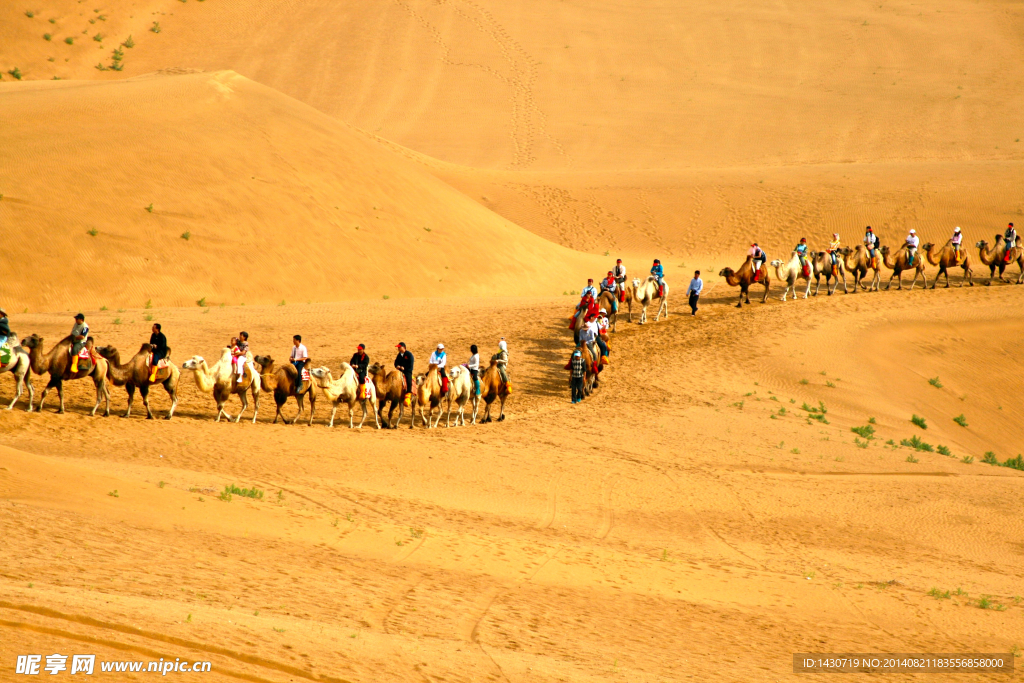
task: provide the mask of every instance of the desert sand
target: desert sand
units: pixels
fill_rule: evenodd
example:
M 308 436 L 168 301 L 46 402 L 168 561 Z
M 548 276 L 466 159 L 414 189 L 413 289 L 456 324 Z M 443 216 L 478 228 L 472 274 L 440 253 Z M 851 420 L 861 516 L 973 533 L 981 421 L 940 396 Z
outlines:
M 407 342 L 420 369 L 438 341 L 461 363 L 475 342 L 486 359 L 506 337 L 515 389 L 502 423 L 433 430 L 328 429 L 322 400 L 312 426 L 272 424 L 273 398 L 264 395 L 257 424 L 214 423 L 214 402 L 183 372 L 175 419 L 146 421 L 141 405 L 125 420 L 126 392 L 111 386 L 112 417 L 90 417 L 92 382 L 67 384 L 68 413 L 0 411 L 0 680 L 14 680 L 17 655 L 94 653 L 102 660 L 210 660 L 206 681 L 791 681 L 793 652 L 1019 652 L 1024 646 L 1024 472 L 998 465 L 1024 452 L 1023 287 L 988 282 L 988 269 L 974 263 L 975 287 L 882 291 L 798 299 L 734 309 L 737 291 L 716 275 L 757 239 L 773 258 L 785 258 L 802 235 L 820 250 L 833 230 L 854 245 L 869 223 L 894 247 L 910 228 L 941 245 L 959 224 L 970 245 L 1024 219 L 1022 7 L 1008 2 L 875 3 L 500 3 L 489 0 L 354 2 L 111 0 L 104 5 L 57 0 L 38 6 L 0 6 L 0 300 L 20 338 L 37 332 L 48 347 L 68 333 L 73 312 L 84 311 L 97 341 L 131 355 L 160 321 L 178 364 L 195 353 L 213 359 L 232 335 L 247 329 L 254 352 L 285 360 L 293 333 L 302 334 L 315 364 L 336 368 L 363 342 L 373 360 L 391 361 L 397 341 Z M 573 343 L 566 323 L 580 287 L 619 258 L 637 275 L 661 257 L 672 287 L 669 318 L 641 327 L 620 319 L 600 389 L 581 405 L 570 405 L 565 363 Z M 685 310 L 685 283 L 698 267 L 707 285 L 697 318 Z M 963 681 L 965 674 L 889 674 L 883 680 Z M 261 490 L 261 499 L 220 495 L 227 485 Z M 971 674 L 971 680 L 1021 680 L 1019 657 L 1014 675 Z M 158 419 L 170 403 L 157 387 L 150 397 Z M 0 402 L 13 397 L 12 375 L 1 374 Z M 147 674 L 96 673 L 113 680 L 144 680 Z

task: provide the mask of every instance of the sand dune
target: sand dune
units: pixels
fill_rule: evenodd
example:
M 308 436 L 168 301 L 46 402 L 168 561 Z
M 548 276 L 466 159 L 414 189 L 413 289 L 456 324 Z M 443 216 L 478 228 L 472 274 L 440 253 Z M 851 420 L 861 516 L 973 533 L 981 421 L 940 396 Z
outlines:
M 353 132 L 338 121 L 229 71 L 220 73 L 149 77 L 113 83 L 29 82 L 0 86 L 0 101 L 9 118 L 0 135 L 5 163 L 0 170 L 0 210 L 8 227 L 1 267 L 22 276 L 6 292 L 22 306 L 62 308 L 139 305 L 150 299 L 156 305 L 188 305 L 204 298 L 209 305 L 449 294 L 556 293 L 576 284 L 596 261 L 545 241 L 491 212 L 418 167 Z M 500 258 L 482 268 L 481 263 L 500 250 Z

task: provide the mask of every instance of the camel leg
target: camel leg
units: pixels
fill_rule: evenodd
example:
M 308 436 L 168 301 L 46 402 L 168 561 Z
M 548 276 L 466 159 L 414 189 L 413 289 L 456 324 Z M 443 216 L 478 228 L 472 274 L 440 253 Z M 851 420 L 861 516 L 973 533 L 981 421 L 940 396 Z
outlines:
M 11 410 L 16 403 L 21 397 L 23 392 L 24 376 L 15 375 L 16 381 L 16 394 L 12 402 L 8 405 L 7 410 Z
M 766 303 L 768 299 L 769 295 L 770 287 L 770 281 L 766 278 L 764 285 L 765 289 L 764 298 L 763 296 L 762 303 Z
M 176 391 L 176 387 L 172 389 L 169 385 L 170 380 L 164 383 L 164 387 L 168 394 L 171 400 L 171 406 L 167 415 L 164 419 L 169 420 L 172 418 L 178 402 Z
M 848 294 L 849 292 L 846 275 L 845 273 L 845 269 L 840 269 L 840 275 L 842 278 L 844 286 L 844 293 Z M 838 280 L 837 285 L 838 287 Z
M 500 406 L 498 422 L 502 422 L 505 418 L 504 413 L 504 405 L 506 397 L 502 396 L 500 399 Z
M 437 407 L 438 412 L 437 417 L 434 422 L 432 428 L 437 428 L 442 414 L 442 408 L 439 403 Z M 431 415 L 433 412 L 433 405 L 431 408 Z
M 360 423 L 357 428 L 362 429 L 364 423 L 366 418 L 367 412 L 367 400 L 363 399 L 360 403 L 362 408 L 362 418 Z
M 33 384 L 31 380 L 31 372 L 29 369 L 23 377 L 23 381 L 27 386 L 29 393 L 29 399 L 28 403 L 27 412 L 33 412 L 34 394 L 34 388 Z
M 354 402 L 348 404 L 349 418 L 350 426 L 350 430 L 354 428 L 353 420 L 354 414 Z
M 130 415 L 133 404 L 135 392 L 135 386 L 130 383 L 125 386 L 128 397 L 127 408 L 126 413 L 121 417 L 126 418 L 130 417 Z
M 154 419 L 153 416 L 148 398 L 149 388 L 148 384 L 139 386 L 139 391 L 140 395 L 143 400 L 144 407 L 146 408 L 147 415 L 147 419 L 150 420 Z
M 329 428 L 333 428 L 335 418 L 338 405 L 337 403 L 332 403 L 332 409 L 331 416 L 329 424 Z
M 452 405 L 452 401 L 450 397 L 449 398 L 447 404 L 446 428 L 450 428 L 450 418 Z
M 106 399 L 106 405 L 105 416 L 109 418 L 110 410 L 109 390 L 105 381 L 105 377 L 101 376 L 99 380 L 94 382 L 97 394 L 96 402 L 90 415 L 94 416 L 102 400 Z
M 815 275 L 815 290 L 813 295 L 816 296 L 818 295 L 820 288 L 820 277 L 819 275 Z
M 252 392 L 254 406 L 253 411 L 253 416 L 252 423 L 255 424 L 257 420 L 258 413 L 260 400 L 260 394 L 259 389 L 256 388 L 254 384 L 250 385 Z
M 664 310 L 664 317 L 667 319 L 669 316 L 669 314 L 667 302 L 667 298 L 663 298 L 661 306 L 659 309 L 659 314 L 662 309 Z M 657 317 L 656 320 L 657 322 Z
M 476 425 L 477 421 L 477 417 L 479 398 L 475 394 L 475 390 L 471 390 L 474 392 L 472 396 L 472 424 Z
M 248 407 L 248 399 L 244 391 L 239 394 L 241 404 L 241 408 L 238 414 L 235 419 L 235 423 L 239 423 L 244 413 Z

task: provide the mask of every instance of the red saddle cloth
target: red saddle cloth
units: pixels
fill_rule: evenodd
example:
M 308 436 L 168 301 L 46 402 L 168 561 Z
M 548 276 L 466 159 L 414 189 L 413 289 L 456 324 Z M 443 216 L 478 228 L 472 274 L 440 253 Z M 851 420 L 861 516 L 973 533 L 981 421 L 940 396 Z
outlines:
M 804 264 L 802 270 L 804 278 L 805 277 L 809 277 L 811 273 L 811 268 L 809 264 L 805 263 Z
M 441 394 L 447 394 L 449 389 L 449 382 L 447 376 L 442 376 L 442 381 Z
M 303 368 L 300 375 L 302 382 L 306 382 L 310 381 L 311 377 L 308 369 Z

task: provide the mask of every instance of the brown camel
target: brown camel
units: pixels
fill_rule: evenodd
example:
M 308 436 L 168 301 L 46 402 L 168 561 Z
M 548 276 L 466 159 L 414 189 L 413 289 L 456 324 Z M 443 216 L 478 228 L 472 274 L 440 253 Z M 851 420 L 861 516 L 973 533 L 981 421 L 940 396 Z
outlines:
M 377 394 L 379 417 L 384 427 L 390 429 L 396 428 L 400 425 L 404 415 L 404 376 L 399 370 L 395 369 L 388 370 L 385 366 L 379 363 L 374 363 L 368 368 L 368 373 L 372 378 Z M 393 413 L 397 407 L 399 411 L 398 422 L 393 424 Z M 387 418 L 383 417 L 385 406 L 389 408 Z M 414 420 L 414 412 L 410 410 L 411 420 Z
M 858 287 L 870 291 L 878 291 L 880 280 L 880 259 L 877 255 L 873 260 L 865 245 L 861 244 L 852 249 L 846 246 L 842 251 L 845 269 L 853 275 L 855 280 L 853 293 L 857 293 Z M 867 274 L 868 270 L 873 270 L 871 283 L 868 287 L 863 284 L 863 279 Z
M 835 266 L 837 267 L 834 274 L 831 256 L 823 250 L 812 254 L 810 261 L 811 261 L 813 273 L 816 283 L 814 296 L 817 296 L 820 286 L 820 280 L 821 276 L 825 276 L 827 293 L 830 297 L 838 287 L 840 276 L 844 285 L 844 293 L 849 293 L 846 277 L 844 260 L 837 255 Z M 830 282 L 833 277 L 835 278 L 835 285 L 830 287 Z
M 887 292 L 891 287 L 891 281 L 894 276 L 898 278 L 898 289 L 902 291 L 902 272 L 914 269 L 914 279 L 910 288 L 912 292 L 918 276 L 921 276 L 927 289 L 927 277 L 925 271 L 925 262 L 921 255 L 917 255 L 914 266 L 909 263 L 909 252 L 905 244 L 899 248 L 894 257 L 890 258 L 890 251 L 888 246 L 882 246 L 880 249 L 885 267 L 893 271 L 887 284 Z
M 1009 260 L 1005 260 L 1005 252 L 1002 235 L 996 234 L 994 247 L 989 249 L 987 241 L 980 241 L 975 245 L 979 249 L 981 262 L 990 268 L 990 278 L 986 284 L 990 286 L 997 267 L 999 274 L 999 280 L 1005 283 L 1004 272 L 1010 264 L 1016 262 L 1021 272 L 1015 284 L 1024 284 L 1024 250 L 1021 246 L 1021 237 L 1017 237 L 1014 248 L 1011 252 Z
M 274 359 L 268 355 L 263 356 L 255 356 L 252 361 L 260 367 L 261 392 L 273 392 L 276 405 L 276 413 L 272 423 L 276 424 L 279 417 L 285 424 L 289 424 L 281 409 L 286 403 L 289 397 L 295 397 L 298 407 L 297 413 L 290 424 L 295 424 L 305 409 L 305 398 L 309 397 L 310 409 L 308 425 L 312 425 L 315 409 L 316 395 L 311 377 L 303 383 L 301 390 L 297 390 L 298 382 L 298 373 L 293 365 L 289 363 L 281 366 L 276 366 Z
M 728 267 L 721 270 L 719 276 L 724 277 L 730 286 L 739 286 L 740 290 L 738 308 L 741 308 L 744 302 L 750 305 L 749 294 L 749 288 L 754 282 L 754 274 L 752 264 L 752 257 L 748 256 L 737 272 Z M 767 263 L 762 263 L 761 270 L 761 279 L 759 283 L 765 287 L 764 297 L 762 303 L 766 302 L 769 296 L 770 282 Z
M 442 379 L 436 364 L 430 364 L 427 374 L 417 378 L 417 387 L 414 398 L 423 426 L 429 428 L 435 428 L 443 412 L 440 406 L 442 399 Z M 438 411 L 437 418 L 431 426 L 430 422 L 435 407 Z M 410 423 L 410 430 L 415 424 L 415 415 Z M 424 409 L 428 410 L 424 417 Z
M 88 337 L 86 345 L 94 357 L 91 363 L 80 364 L 76 373 L 70 372 L 72 340 L 70 336 L 61 340 L 45 355 L 42 351 L 43 338 L 34 334 L 22 341 L 22 346 L 29 350 L 30 368 L 37 376 L 48 372 L 50 379 L 42 394 L 36 410 L 41 411 L 47 394 L 51 387 L 57 389 L 60 404 L 57 413 L 65 413 L 63 382 L 88 377 L 93 380 L 96 390 L 96 401 L 90 415 L 95 415 L 101 401 L 105 398 L 106 404 L 105 416 L 110 416 L 109 390 L 106 380 L 108 362 L 104 358 L 95 356 L 93 352 L 94 343 L 92 337 Z
M 607 291 L 603 291 L 598 300 L 599 309 L 604 309 L 607 313 L 610 325 L 611 332 L 615 332 L 618 309 L 619 304 L 617 300 L 616 296 Z
M 589 396 L 599 386 L 599 378 L 600 368 L 596 365 L 594 356 L 589 347 L 585 344 L 581 346 L 581 356 L 584 362 L 584 395 Z
M 958 265 L 951 241 L 948 242 L 936 251 L 933 243 L 925 243 L 921 248 L 924 252 L 928 261 L 931 265 L 939 267 L 939 271 L 934 280 L 932 288 L 936 289 L 939 277 L 945 275 L 946 288 L 950 288 L 948 270 L 950 268 L 959 267 L 963 269 L 964 275 L 959 286 L 963 287 L 965 279 L 973 287 L 973 272 L 970 257 L 965 248 L 961 248 L 963 255 L 963 262 Z
M 107 378 L 116 386 L 124 386 L 128 395 L 128 406 L 124 418 L 130 417 L 136 388 L 138 388 L 147 412 L 147 419 L 154 419 L 148 398 L 150 387 L 154 385 L 163 385 L 171 400 L 171 406 L 165 419 L 171 420 L 177 404 L 177 386 L 180 375 L 179 369 L 168 360 L 166 366 L 159 369 L 154 380 L 150 381 L 152 368 L 149 363 L 152 346 L 144 342 L 137 353 L 122 366 L 118 350 L 112 346 L 99 347 L 96 352 L 108 361 Z
M 623 290 L 623 300 L 619 303 L 620 311 L 622 306 L 627 306 L 627 311 L 628 321 L 632 323 L 632 307 L 634 302 L 638 302 L 636 294 L 636 287 L 633 282 L 639 282 L 635 278 L 633 281 L 627 282 L 622 284 Z
M 483 373 L 480 379 L 481 385 L 481 398 L 485 401 L 486 407 L 484 416 L 480 423 L 486 423 L 493 422 L 490 415 L 491 407 L 495 400 L 500 401 L 499 422 L 504 420 L 504 406 L 509 394 L 508 385 L 501 379 L 496 360 L 492 358 L 490 365 Z

